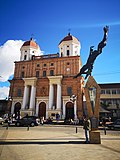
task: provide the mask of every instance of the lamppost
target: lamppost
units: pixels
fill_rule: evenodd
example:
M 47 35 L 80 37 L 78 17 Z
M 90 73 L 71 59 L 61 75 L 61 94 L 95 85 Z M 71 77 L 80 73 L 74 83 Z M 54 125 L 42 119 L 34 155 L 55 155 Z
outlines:
M 12 97 L 8 97 L 8 109 L 9 115 L 11 113 L 12 101 L 13 100 Z
M 75 100 L 76 102 L 77 96 L 75 95 L 71 95 L 70 97 L 70 101 L 75 105 Z M 74 118 L 76 119 L 76 107 L 75 109 L 76 106 L 74 106 L 74 114 L 75 112 L 74 116 L 75 114 Z
M 76 95 L 71 95 L 70 97 L 70 101 L 72 101 L 74 103 L 76 101 L 77 97 Z
M 75 95 L 71 95 L 70 97 L 70 101 L 74 102 L 72 103 L 74 104 L 77 98 L 77 96 Z M 75 116 L 74 124 L 76 125 L 77 124 L 77 120 Z M 76 134 L 77 132 L 77 126 L 76 128 Z M 76 114 L 75 115 L 76 117 Z

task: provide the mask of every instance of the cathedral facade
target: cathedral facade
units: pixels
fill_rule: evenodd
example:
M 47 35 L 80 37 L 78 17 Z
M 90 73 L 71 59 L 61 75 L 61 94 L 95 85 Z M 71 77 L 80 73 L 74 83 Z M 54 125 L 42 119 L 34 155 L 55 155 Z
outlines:
M 68 35 L 61 40 L 58 46 L 59 48 L 59 53 L 55 54 L 44 55 L 38 56 L 38 52 L 40 52 L 40 49 L 38 45 L 32 38 L 28 41 L 24 42 L 20 50 L 21 52 L 20 61 L 16 61 L 15 64 L 14 76 L 12 80 L 10 80 L 10 90 L 9 95 L 12 99 L 11 106 L 11 113 L 17 115 L 19 112 L 22 117 L 27 114 L 31 115 L 35 115 L 39 117 L 43 117 L 46 119 L 50 117 L 55 118 L 56 114 L 59 114 L 61 119 L 80 118 L 83 116 L 83 92 L 84 80 L 82 76 L 77 78 L 73 78 L 80 70 L 82 65 L 80 55 L 80 50 L 81 46 L 79 40 L 73 36 L 69 33 Z M 69 99 L 73 95 L 77 96 L 74 102 Z

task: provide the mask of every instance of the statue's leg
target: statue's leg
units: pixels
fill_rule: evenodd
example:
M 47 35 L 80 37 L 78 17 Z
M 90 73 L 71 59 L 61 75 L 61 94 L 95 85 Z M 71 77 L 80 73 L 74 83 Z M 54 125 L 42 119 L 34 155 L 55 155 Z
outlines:
M 89 66 L 85 65 L 80 69 L 80 74 L 86 74 L 87 72 L 85 71 L 89 68 L 87 67 Z

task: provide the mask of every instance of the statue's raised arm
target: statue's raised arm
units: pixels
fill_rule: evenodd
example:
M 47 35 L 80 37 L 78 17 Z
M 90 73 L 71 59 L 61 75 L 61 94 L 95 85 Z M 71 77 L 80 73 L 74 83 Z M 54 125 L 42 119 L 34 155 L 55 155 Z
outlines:
M 91 75 L 93 67 L 94 62 L 97 56 L 102 53 L 102 50 L 106 45 L 107 40 L 108 32 L 109 27 L 107 26 L 106 25 L 103 29 L 104 31 L 104 35 L 102 40 L 98 45 L 98 46 L 97 50 L 93 50 L 93 47 L 95 46 L 91 46 L 90 48 L 90 52 L 89 56 L 85 65 L 84 64 L 82 68 L 81 68 L 79 73 L 75 76 L 74 77 L 74 78 L 78 78 L 76 77 L 83 75 L 81 74 L 86 74 L 85 80 L 89 75 Z
M 107 26 L 106 25 L 103 29 L 104 31 L 104 35 L 103 39 L 98 45 L 98 49 L 97 49 L 101 54 L 102 52 L 102 47 L 103 49 L 106 45 L 108 35 L 108 31 L 109 27 Z

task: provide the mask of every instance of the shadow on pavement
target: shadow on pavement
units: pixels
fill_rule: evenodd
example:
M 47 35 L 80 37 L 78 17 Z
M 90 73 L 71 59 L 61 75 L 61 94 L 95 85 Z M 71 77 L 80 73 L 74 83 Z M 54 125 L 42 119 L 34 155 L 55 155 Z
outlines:
M 8 142 L 2 141 L 1 140 L 0 145 L 24 145 L 22 144 L 26 145 L 30 144 L 28 145 L 32 144 L 45 145 L 49 145 L 54 144 L 52 145 L 57 144 L 83 144 L 86 142 L 82 141 L 10 141 Z

